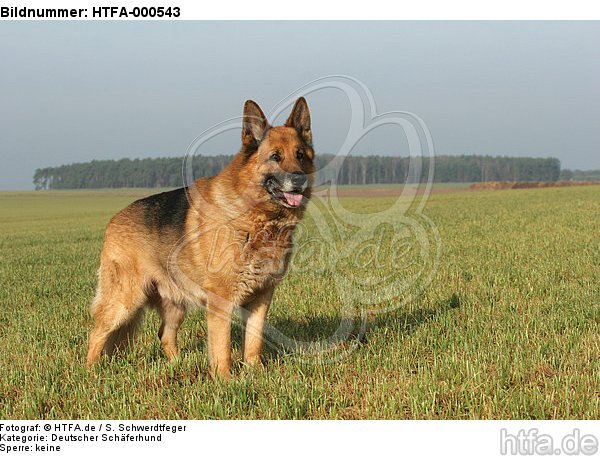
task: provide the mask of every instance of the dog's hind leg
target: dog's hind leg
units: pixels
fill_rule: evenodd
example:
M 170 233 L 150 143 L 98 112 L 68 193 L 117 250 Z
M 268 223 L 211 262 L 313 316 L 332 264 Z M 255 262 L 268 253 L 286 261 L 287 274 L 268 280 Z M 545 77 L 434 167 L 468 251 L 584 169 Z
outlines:
M 124 348 L 134 336 L 142 316 L 147 299 L 143 284 L 138 283 L 134 280 L 122 280 L 127 278 L 121 276 L 119 281 L 114 280 L 119 274 L 110 274 L 111 277 L 101 277 L 98 291 L 92 305 L 92 313 L 95 319 L 95 323 L 89 337 L 87 359 L 86 364 L 89 366 L 95 363 L 103 353 L 111 355 L 116 351 Z M 115 266 L 114 270 L 117 271 L 119 267 Z M 101 271 L 101 276 L 106 272 Z
M 176 304 L 171 300 L 163 298 L 159 298 L 155 305 L 161 318 L 161 325 L 158 334 L 163 349 L 169 361 L 171 361 L 178 356 L 179 352 L 177 342 L 177 333 L 185 317 L 186 313 L 184 308 Z

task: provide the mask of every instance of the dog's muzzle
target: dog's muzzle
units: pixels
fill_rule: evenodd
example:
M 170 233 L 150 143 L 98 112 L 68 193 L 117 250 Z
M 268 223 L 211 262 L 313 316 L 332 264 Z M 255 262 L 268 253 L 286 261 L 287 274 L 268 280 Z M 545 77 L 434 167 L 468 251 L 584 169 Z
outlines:
M 308 178 L 306 174 L 301 172 L 295 172 L 291 173 L 281 173 L 277 175 L 273 174 L 267 176 L 264 182 L 264 186 L 271 196 L 283 205 L 287 207 L 293 208 L 301 206 L 306 199 L 302 194 L 308 186 Z

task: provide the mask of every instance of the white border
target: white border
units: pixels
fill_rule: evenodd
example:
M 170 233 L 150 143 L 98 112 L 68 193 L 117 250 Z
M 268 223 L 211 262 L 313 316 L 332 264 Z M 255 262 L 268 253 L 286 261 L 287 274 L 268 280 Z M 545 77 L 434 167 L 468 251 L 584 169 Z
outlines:
M 180 7 L 181 13 L 179 20 L 331 20 L 337 19 L 352 20 L 500 20 L 582 20 L 600 19 L 600 8 L 599 3 L 581 0 L 560 1 L 556 0 L 508 0 L 495 2 L 476 0 L 423 0 L 407 2 L 395 2 L 391 0 L 371 0 L 367 2 L 354 0 L 299 0 L 288 2 L 277 0 L 246 0 L 210 1 L 205 2 L 188 0 L 61 0 L 53 1 L 31 0 L 16 0 L 3 2 L 2 6 L 9 6 L 36 8 L 88 8 L 104 6 L 113 6 L 133 8 L 134 6 L 159 7 Z M 89 17 L 85 20 L 100 20 Z M 168 18 L 162 20 L 174 20 Z
M 66 426 L 77 423 L 80 427 L 103 424 L 105 433 L 106 424 L 111 424 L 115 430 L 119 423 L 130 425 L 154 425 L 161 423 L 186 426 L 186 431 L 177 433 L 161 432 L 162 441 L 151 443 L 97 442 L 53 443 L 61 446 L 60 451 L 51 454 L 74 455 L 130 456 L 137 453 L 146 456 L 174 454 L 262 455 L 279 454 L 288 456 L 295 455 L 426 455 L 447 455 L 476 456 L 501 454 L 501 431 L 516 437 L 521 430 L 551 436 L 555 450 L 560 447 L 564 438 L 577 432 L 580 437 L 591 435 L 600 439 L 598 421 L 250 421 L 31 421 L 2 421 L 3 424 L 51 426 L 52 430 L 42 435 L 102 435 L 102 432 L 84 432 L 72 430 L 55 431 L 55 425 Z M 506 454 L 512 454 L 510 445 L 505 445 Z M 568 454 L 561 450 L 558 454 Z

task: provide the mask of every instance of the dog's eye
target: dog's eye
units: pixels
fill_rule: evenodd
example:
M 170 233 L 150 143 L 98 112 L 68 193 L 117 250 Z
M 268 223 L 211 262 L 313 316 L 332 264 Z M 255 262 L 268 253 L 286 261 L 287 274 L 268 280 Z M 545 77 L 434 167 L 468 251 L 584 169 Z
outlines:
M 275 152 L 271 154 L 270 159 L 276 162 L 281 162 L 281 154 L 279 152 Z
M 305 155 L 304 151 L 300 149 L 296 152 L 296 156 L 298 160 L 303 160 L 305 156 Z

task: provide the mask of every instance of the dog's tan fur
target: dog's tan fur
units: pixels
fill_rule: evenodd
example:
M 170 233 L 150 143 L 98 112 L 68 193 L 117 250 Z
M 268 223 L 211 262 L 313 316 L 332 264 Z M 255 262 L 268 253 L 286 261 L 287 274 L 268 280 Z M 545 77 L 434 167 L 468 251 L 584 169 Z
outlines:
M 259 107 L 252 100 L 245 103 L 242 133 L 242 148 L 226 168 L 216 176 L 197 180 L 186 191 L 189 206 L 182 215 L 182 227 L 176 219 L 177 207 L 173 206 L 172 215 L 164 213 L 170 211 L 169 201 L 177 201 L 180 208 L 185 206 L 180 196 L 164 194 L 137 201 L 117 214 L 108 224 L 101 256 L 98 289 L 91 308 L 95 323 L 89 338 L 87 364 L 92 365 L 105 352 L 110 354 L 122 347 L 131 339 L 145 307 L 155 307 L 162 320 L 159 336 L 166 355 L 170 360 L 178 355 L 177 333 L 187 311 L 198 305 L 206 306 L 210 374 L 229 379 L 231 362 L 231 320 L 233 309 L 242 308 L 244 339 L 243 357 L 245 362 L 252 365 L 259 363 L 263 344 L 263 327 L 276 285 L 284 276 L 290 257 L 294 228 L 301 219 L 308 201 L 314 172 L 310 115 L 305 100 L 301 97 L 296 103 L 285 125 L 271 128 Z M 276 172 L 305 174 L 308 179 L 301 207 L 286 207 L 266 190 L 263 177 Z M 280 162 L 274 162 L 273 152 L 280 153 Z

